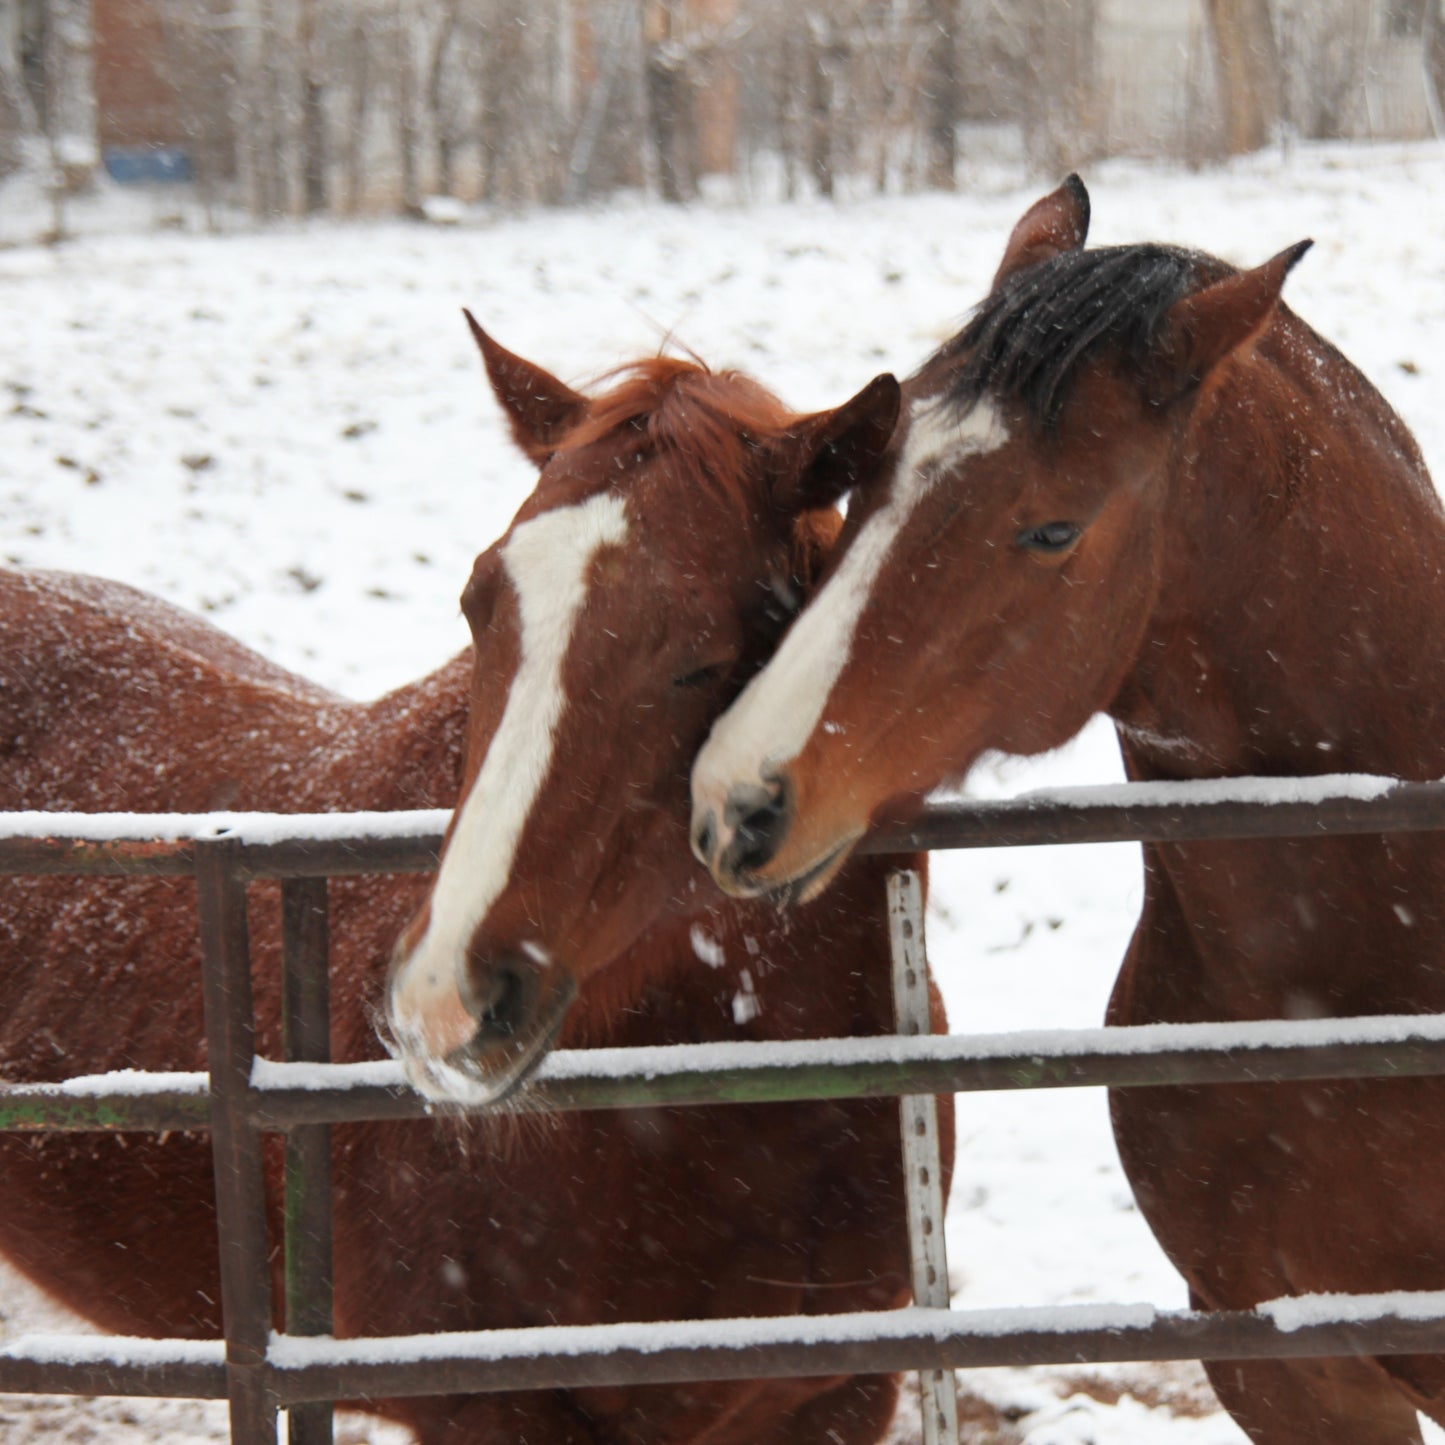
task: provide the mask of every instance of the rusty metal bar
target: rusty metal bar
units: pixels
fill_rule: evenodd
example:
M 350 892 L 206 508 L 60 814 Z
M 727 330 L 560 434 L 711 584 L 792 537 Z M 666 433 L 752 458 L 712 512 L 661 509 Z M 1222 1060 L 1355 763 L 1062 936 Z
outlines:
M 611 1050 L 557 1051 L 544 1062 L 537 1079 L 501 1108 L 530 1112 L 810 1100 L 1052 1088 L 1294 1082 L 1330 1078 L 1408 1078 L 1445 1074 L 1445 1015 L 1144 1027 L 939 1036 L 917 1047 L 851 1040 L 731 1045 L 727 1066 L 717 1066 L 715 1045 L 679 1045 L 629 1049 L 624 1062 Z M 187 1086 L 147 1093 L 106 1092 L 98 1075 L 96 1092 L 71 1092 L 65 1085 L 0 1085 L 0 1128 L 17 1132 L 204 1128 L 211 1116 L 202 1074 Z M 422 1118 L 437 1110 L 402 1082 L 354 1082 L 357 1066 L 333 1066 L 337 1083 L 321 1088 L 286 1083 L 284 1066 L 262 1062 L 247 1096 L 246 1113 L 255 1128 L 282 1133 L 309 1124 Z M 361 1067 L 364 1075 L 387 1069 L 385 1064 Z
M 1155 1036 L 1146 1043 L 1136 1029 L 1087 1030 L 1099 1043 L 1080 1043 L 1080 1031 L 940 1037 L 923 1049 L 875 1050 L 865 1041 L 807 1041 L 783 1045 L 736 1046 L 736 1064 L 694 1070 L 687 1062 L 711 1057 L 707 1045 L 630 1050 L 624 1073 L 615 1058 L 596 1061 L 597 1075 L 587 1076 L 586 1050 L 549 1060 L 567 1066 L 570 1077 L 558 1077 L 545 1063 L 540 1077 L 506 1107 L 527 1112 L 646 1106 L 768 1102 L 1074 1087 L 1301 1081 L 1328 1078 L 1409 1077 L 1445 1074 L 1445 1016 L 1422 1015 L 1418 1020 L 1335 1020 L 1342 1025 L 1409 1024 L 1409 1034 L 1321 1043 L 1315 1024 L 1147 1026 Z M 416 1094 L 373 1084 L 347 1094 L 269 1086 L 253 1093 L 253 1117 L 268 1128 L 286 1128 L 301 1120 L 419 1117 L 429 1108 Z
M 285 1231 L 286 1331 L 293 1336 L 328 1336 L 333 1330 L 333 1297 L 330 1127 L 324 1123 L 299 1126 L 287 1135 L 285 1169 Z M 285 1060 L 298 1063 L 327 1063 L 330 1059 L 328 880 L 308 877 L 282 880 L 283 989 L 283 1035 Z M 333 1413 L 330 1401 L 301 1403 L 289 1409 L 287 1445 L 333 1445 Z
M 1105 842 L 1188 842 L 1428 831 L 1445 828 L 1445 783 L 1401 783 L 1370 796 L 1344 795 L 1290 798 L 1278 796 L 1283 783 L 1308 783 L 1310 779 L 1241 779 L 1199 782 L 1133 784 L 1046 792 L 998 802 L 966 801 L 930 804 L 913 823 L 877 829 L 861 840 L 858 851 L 869 853 L 966 848 L 1059 845 Z
M 1445 1351 L 1445 1319 L 1396 1318 L 1393 1305 L 1340 1321 L 1285 1326 L 1263 1314 L 1149 1314 L 1147 1325 L 1111 1306 L 1093 1308 L 1092 1322 L 1070 1331 L 1030 1311 L 999 1312 L 974 1331 L 964 1314 L 930 1326 L 927 1310 L 836 1322 L 843 1335 L 811 1318 L 804 1337 L 787 1338 L 784 1321 L 750 1321 L 742 1332 L 689 1346 L 691 1326 L 669 1327 L 666 1343 L 550 1342 L 548 1331 L 530 1331 L 515 1356 L 501 1334 L 447 1340 L 330 1342 L 289 1339 L 268 1363 L 269 1281 L 259 1130 L 375 1114 L 351 1111 L 368 1100 L 390 1118 L 422 1113 L 421 1101 L 388 1084 L 355 1091 L 340 1114 L 324 1091 L 251 1088 L 252 1032 L 244 883 L 246 877 L 425 869 L 436 840 L 367 835 L 352 839 L 280 838 L 263 844 L 205 837 L 162 845 L 135 840 L 0 839 L 0 872 L 196 872 L 206 956 L 206 1007 L 227 1334 L 225 1370 L 157 1340 L 152 1357 L 99 1359 L 0 1348 L 0 1389 L 152 1394 L 148 1381 L 176 1393 L 230 1396 L 237 1445 L 274 1442 L 276 1403 L 365 1396 L 890 1369 L 1101 1360 L 1417 1353 Z M 1445 1072 L 1445 1035 L 1421 1018 L 1400 1038 L 1357 1038 L 1326 1044 L 1281 1036 L 1282 1024 L 1256 1045 L 1208 1041 L 1208 1031 L 1240 1027 L 1197 1025 L 1125 1051 L 1060 1033 L 1066 1051 L 1052 1058 L 1047 1034 L 969 1042 L 958 1052 L 847 1065 L 807 1059 L 703 1073 L 686 1068 L 663 1082 L 640 1055 L 637 1078 L 545 1077 L 521 1107 L 617 1107 L 625 1104 L 942 1092 L 951 1090 L 1412 1075 Z M 934 807 L 916 827 L 868 840 L 869 849 L 1100 841 L 1140 837 L 1156 842 L 1409 831 L 1445 827 L 1445 784 L 1413 784 L 1380 794 L 1261 803 L 1244 797 L 1193 803 L 1153 785 L 1082 805 L 1078 798 Z M 182 1127 L 198 1127 L 192 1093 L 70 1095 L 48 1086 L 0 1091 L 0 1123 L 49 1108 L 70 1127 L 133 1127 L 146 1110 L 181 1110 Z M 803 1087 L 774 1088 L 801 1068 Z M 45 854 L 40 867 L 20 861 L 28 850 Z
M 132 838 L 99 841 L 75 838 L 58 830 L 54 837 L 4 836 L 0 830 L 0 874 L 30 875 L 183 876 L 194 871 L 197 850 L 209 840 L 203 838 L 154 841 Z M 441 833 L 430 836 L 414 836 L 311 839 L 300 837 L 263 844 L 245 844 L 243 868 L 246 878 L 333 877 L 432 871 L 437 867 Z
M 936 1095 L 906 1095 L 899 1100 L 912 1289 L 915 1306 L 946 1311 L 951 1303 L 945 1241 L 940 1136 Z M 928 1036 L 932 1031 L 922 880 L 915 870 L 892 871 L 886 883 L 896 1031 L 907 1037 Z M 956 1385 L 952 1371 L 933 1369 L 919 1371 L 920 1409 L 924 1445 L 959 1445 Z
M 1439 1294 L 1332 1297 L 1316 1322 L 1309 1301 L 1253 1311 L 1155 1311 L 1150 1306 L 1092 1305 L 974 1311 L 913 1309 L 865 1314 L 671 1322 L 667 1324 L 536 1328 L 346 1341 L 278 1339 L 268 1357 L 277 1398 L 287 1406 L 319 1397 L 345 1399 L 894 1371 L 1190 1359 L 1236 1359 L 1445 1353 L 1445 1314 Z M 226 1397 L 226 1379 L 219 1351 L 185 1340 L 118 1341 L 104 1336 L 32 1336 L 0 1349 L 0 1392 Z
M 844 1315 L 766 1317 L 735 1321 L 699 1320 L 653 1325 L 547 1327 L 342 1341 L 277 1339 L 268 1354 L 273 1386 L 282 1405 L 312 1400 L 549 1389 L 931 1369 L 1201 1359 L 1291 1358 L 1445 1353 L 1445 1302 L 1439 1293 L 1406 1293 L 1284 1301 L 1252 1311 L 1165 1311 L 1145 1305 L 1086 1305 L 976 1311 L 915 1309 Z M 185 1340 L 116 1341 L 104 1336 L 33 1336 L 0 1349 L 0 1391 L 78 1394 L 164 1394 L 223 1399 L 227 1391 L 219 1353 Z
M 153 876 L 185 876 L 194 870 L 194 845 L 188 840 L 155 840 L 124 839 L 104 842 L 73 838 L 63 830 L 73 815 L 57 815 L 57 836 L 44 838 L 0 835 L 0 874 L 43 876 L 60 875 Z M 5 815 L 0 812 L 0 825 Z
M 0 812 L 0 873 L 52 874 L 181 875 L 193 871 L 198 845 L 224 840 L 241 846 L 238 865 L 246 878 L 312 877 L 426 871 L 436 868 L 447 814 L 443 809 L 392 813 L 303 814 L 101 814 Z
M 147 1088 L 144 1092 L 117 1089 L 108 1091 L 98 1079 L 95 1092 L 71 1092 L 63 1085 L 0 1085 L 0 1131 L 23 1132 L 167 1132 L 208 1129 L 210 1109 L 205 1075 L 179 1076 L 188 1081 L 172 1087 Z
M 1401 1317 L 1399 1296 L 1361 1296 L 1349 1302 L 1351 1313 L 1311 1324 L 1256 1311 L 1157 1311 L 1148 1306 L 1097 1305 L 981 1311 L 904 1310 L 865 1314 L 674 1322 L 661 1326 L 547 1327 L 450 1335 L 326 1342 L 281 1341 L 271 1352 L 275 1387 L 282 1402 L 322 1397 L 336 1399 L 590 1387 L 936 1369 L 1197 1359 L 1240 1359 L 1445 1353 L 1445 1316 L 1439 1296 L 1429 1297 L 1436 1314 Z
M 195 864 L 203 959 L 203 982 L 211 1106 L 211 1125 L 225 1333 L 227 1385 L 233 1445 L 277 1445 L 276 1403 L 269 1390 L 266 1353 L 271 1324 L 269 1247 L 265 1202 L 261 1132 L 248 1116 L 248 1099 L 254 1055 L 254 1028 L 245 883 L 241 876 L 240 843 L 224 840 L 197 844 Z
M 860 851 L 872 853 L 942 849 L 1129 841 L 1182 842 L 1422 831 L 1445 829 L 1445 782 L 1399 783 L 1375 791 L 1346 779 L 1239 779 L 1126 785 L 1043 792 L 1013 800 L 933 803 L 909 824 L 880 827 L 859 842 Z M 398 814 L 399 833 L 386 834 L 385 817 L 351 833 L 334 832 L 335 816 L 326 815 L 326 836 L 317 836 L 317 820 L 305 815 L 236 815 L 235 837 L 243 841 L 246 877 L 330 876 L 427 871 L 435 867 L 442 839 L 442 823 Z M 192 869 L 195 848 L 215 835 L 213 816 L 167 817 L 169 841 L 145 836 L 146 817 L 136 815 L 134 836 L 86 838 L 75 832 L 83 815 L 57 814 L 53 836 L 7 835 L 0 812 L 0 873 L 186 873 Z M 195 836 L 180 836 L 189 822 Z
M 0 1393 L 226 1399 L 227 1387 L 223 1348 L 219 1343 L 152 1339 L 121 1341 L 109 1336 L 66 1336 L 38 1335 L 22 1337 L 0 1348 Z
M 299 838 L 264 844 L 247 844 L 246 852 L 248 878 L 318 878 L 432 872 L 438 867 L 442 835 L 439 831 L 431 836 L 362 836 L 350 839 L 316 841 Z

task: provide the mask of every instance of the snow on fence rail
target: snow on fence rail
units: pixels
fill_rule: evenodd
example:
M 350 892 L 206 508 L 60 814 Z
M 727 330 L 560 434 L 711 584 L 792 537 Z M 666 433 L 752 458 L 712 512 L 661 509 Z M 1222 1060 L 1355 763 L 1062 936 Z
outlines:
M 1156 1311 L 1144 1305 L 966 1311 L 915 1308 L 878 1314 L 586 1327 L 342 1341 L 330 1339 L 329 1248 L 328 1124 L 362 1118 L 421 1117 L 428 1109 L 391 1063 L 327 1064 L 325 878 L 434 868 L 447 816 L 444 812 L 356 815 L 144 815 L 0 814 L 0 874 L 194 875 L 201 919 L 209 1074 L 104 1074 L 51 1085 L 0 1085 L 0 1128 L 15 1130 L 210 1129 L 216 1166 L 227 1340 L 207 1343 L 55 1336 L 22 1338 L 0 1349 L 0 1391 L 228 1397 L 237 1445 L 276 1441 L 276 1408 L 290 1408 L 293 1445 L 330 1439 L 329 1401 L 370 1396 L 1059 1362 L 1445 1352 L 1445 1294 L 1286 1299 L 1246 1312 Z M 554 1052 L 512 1108 L 540 1110 L 923 1094 L 975 1090 L 1445 1074 L 1445 1016 L 1308 1021 Z M 1341 776 L 1143 785 L 1037 793 L 1003 803 L 937 802 L 915 824 L 870 836 L 867 851 L 1129 840 L 1184 841 L 1445 829 L 1445 784 Z M 287 1061 L 253 1055 L 244 885 L 254 878 L 282 879 Z M 300 1182 L 287 1204 L 288 1335 L 273 1335 L 262 1259 L 268 1246 L 258 1144 L 264 1131 L 288 1135 L 288 1173 Z
M 993 1034 L 659 1046 L 626 1049 L 554 1050 L 524 1092 L 493 1109 L 532 1113 L 606 1109 L 1060 1088 L 1226 1083 L 1445 1074 L 1445 1015 L 1399 1015 L 1344 1019 L 1027 1031 Z M 209 1121 L 208 1077 L 203 1072 L 158 1074 L 122 1071 L 49 1084 L 0 1086 L 0 1129 L 21 1132 L 204 1129 Z M 251 1116 L 265 1130 L 283 1131 L 305 1125 L 425 1117 L 434 1109 L 405 1082 L 400 1064 L 386 1062 L 322 1065 L 256 1059 L 250 1080 Z

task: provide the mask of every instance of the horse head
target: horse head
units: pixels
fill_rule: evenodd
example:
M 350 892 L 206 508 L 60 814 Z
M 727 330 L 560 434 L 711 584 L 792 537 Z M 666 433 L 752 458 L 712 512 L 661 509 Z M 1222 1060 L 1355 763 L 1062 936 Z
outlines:
M 904 418 L 891 462 L 853 492 L 843 537 L 821 587 L 771 660 L 715 725 L 693 768 L 693 849 L 729 893 L 807 899 L 825 887 L 871 822 L 904 815 L 940 784 L 961 777 L 985 749 L 1031 754 L 1059 746 L 1113 699 L 1139 648 L 1156 598 L 1171 470 L 1199 402 L 1271 322 L 1284 279 L 1308 242 L 1244 273 L 1197 253 L 1153 245 L 1084 250 L 1089 198 L 1073 177 L 1030 209 L 1014 229 L 990 294 L 970 319 L 904 386 Z
M 764 661 L 810 585 L 838 526 L 834 501 L 875 467 L 895 427 L 900 391 L 892 376 L 879 377 L 838 409 L 799 417 L 742 375 L 665 357 L 624 368 L 601 395 L 585 396 L 498 345 L 469 317 L 492 386 L 519 447 L 541 469 L 538 484 L 503 536 L 478 557 L 462 598 L 475 652 L 466 767 L 435 886 L 398 945 L 388 991 L 389 1024 L 415 1083 L 438 1099 L 488 1101 L 515 1086 L 554 1039 L 580 986 L 614 960 L 658 917 L 697 906 L 702 878 L 687 852 L 687 770 L 713 719 Z

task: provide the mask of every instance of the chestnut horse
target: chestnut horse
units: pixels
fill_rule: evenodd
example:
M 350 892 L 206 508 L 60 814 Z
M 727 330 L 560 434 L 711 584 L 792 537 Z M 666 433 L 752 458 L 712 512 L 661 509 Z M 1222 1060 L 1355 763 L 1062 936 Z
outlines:
M 694 771 L 695 844 L 732 893 L 818 892 L 874 816 L 905 811 L 937 784 L 961 777 L 985 748 L 1030 753 L 1062 744 L 1098 709 L 1113 717 L 1133 780 L 1362 772 L 1422 780 L 1445 775 L 1445 519 L 1413 438 L 1362 374 L 1278 301 L 1301 244 L 1246 272 L 1205 256 L 1157 244 L 1084 250 L 1088 196 L 1074 177 L 1018 222 L 990 294 L 967 325 L 904 386 L 909 415 L 891 467 L 856 492 L 831 574 L 767 667 L 715 727 Z M 1275 1296 L 1445 1287 L 1445 1079 L 1117 1091 L 1110 1101 L 1120 1153 L 1142 1211 L 1201 1306 L 1243 1308 Z M 1437 833 L 1329 839 L 1146 846 L 1144 908 L 1107 1011 L 1113 1025 L 1445 1011 L 1445 843 Z M 1418 1443 L 1417 1410 L 1445 1422 L 1445 1357 L 1227 1363 L 1207 1367 L 1219 1397 L 1251 1438 L 1269 1445 Z
M 273 667 L 200 622 L 117 584 L 44 573 L 0 573 L 0 808 L 179 811 L 392 809 L 448 805 L 487 778 L 486 742 L 538 783 L 524 819 L 493 798 L 490 829 L 521 837 L 494 904 L 537 918 L 526 940 L 569 968 L 568 923 L 595 946 L 559 1038 L 570 1046 L 882 1033 L 891 1027 L 883 873 L 875 864 L 850 871 L 838 896 L 783 923 L 766 906 L 729 903 L 686 858 L 686 770 L 710 720 L 767 652 L 837 529 L 824 505 L 880 448 L 896 413 L 896 383 L 880 381 L 849 409 L 797 418 L 746 380 L 674 361 L 649 362 L 591 401 L 483 340 L 495 389 L 529 452 L 553 457 L 492 573 L 483 564 L 467 596 L 477 647 L 422 681 L 368 706 L 345 701 Z M 649 1111 L 353 1125 L 334 1130 L 336 1328 L 347 1336 L 603 1321 L 825 1312 L 900 1305 L 908 1289 L 896 1108 L 859 1103 Z M 142 1335 L 214 1336 L 221 1327 L 210 1152 L 204 1135 L 0 1135 L 0 1248 L 47 1291 L 106 1329 Z M 194 892 L 185 880 L 7 879 L 0 888 L 0 1072 L 18 1082 L 117 1068 L 204 1068 Z M 428 1445 L 474 1442 L 874 1442 L 889 1426 L 897 1380 L 878 1376 L 377 1401 Z M 345 1062 L 383 1054 L 374 1030 L 393 942 L 426 898 L 425 882 L 394 878 L 332 882 L 333 1056 Z M 618 632 L 606 659 L 569 653 L 562 676 L 575 706 L 536 690 L 534 609 L 565 604 L 575 536 L 545 519 L 592 488 L 624 499 L 633 546 L 597 557 L 587 574 L 587 648 Z M 260 1050 L 278 1051 L 278 900 L 273 886 L 251 895 Z M 528 737 L 552 725 L 551 771 L 529 758 L 506 721 L 520 695 Z M 465 805 L 447 857 L 487 858 L 487 842 L 468 842 Z M 559 557 L 543 558 L 539 540 L 561 537 Z M 279 1160 L 268 1157 L 268 1188 L 279 1189 Z

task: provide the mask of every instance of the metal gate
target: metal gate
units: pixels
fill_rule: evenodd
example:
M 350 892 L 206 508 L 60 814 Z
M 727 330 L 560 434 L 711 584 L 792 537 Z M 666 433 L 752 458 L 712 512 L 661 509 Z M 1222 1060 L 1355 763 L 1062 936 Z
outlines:
M 215 1160 L 226 1339 L 206 1342 L 34 1336 L 0 1349 L 0 1392 L 228 1398 L 235 1445 L 268 1445 L 277 1438 L 277 1410 L 288 1409 L 293 1445 L 331 1439 L 330 1402 L 390 1396 L 1031 1364 L 1445 1352 L 1445 1292 L 1277 1301 L 1252 1311 L 1202 1312 L 1105 1305 L 976 1312 L 949 1309 L 938 1216 L 937 1175 L 925 1157 L 907 1160 L 917 1301 L 913 1308 L 870 1314 L 567 1327 L 357 1340 L 331 1339 L 329 1125 L 352 1120 L 422 1118 L 427 1108 L 391 1064 L 328 1065 L 326 878 L 433 869 L 446 815 L 426 814 L 87 818 L 80 815 L 0 814 L 0 874 L 194 875 L 200 916 L 209 1074 L 91 1077 L 48 1086 L 0 1085 L 0 1128 L 25 1131 L 210 1129 Z M 1445 1015 L 920 1037 L 916 1001 L 925 978 L 919 889 L 898 873 L 889 884 L 901 1037 L 728 1045 L 720 1068 L 717 1045 L 552 1053 L 514 1109 L 553 1110 L 887 1096 L 916 1100 L 943 1092 L 1445 1074 Z M 1242 779 L 1198 784 L 1146 784 L 1038 795 L 1007 803 L 932 805 L 915 826 L 869 837 L 868 852 L 1129 840 L 1186 841 L 1445 829 L 1445 785 Z M 255 1057 L 246 908 L 248 882 L 281 879 L 285 1060 Z M 286 1331 L 272 1335 L 260 1139 L 271 1131 L 286 1136 Z M 953 1397 L 945 1376 L 932 1382 L 924 1424 L 948 1430 L 933 1409 Z M 928 1119 L 904 1108 L 905 1139 Z

